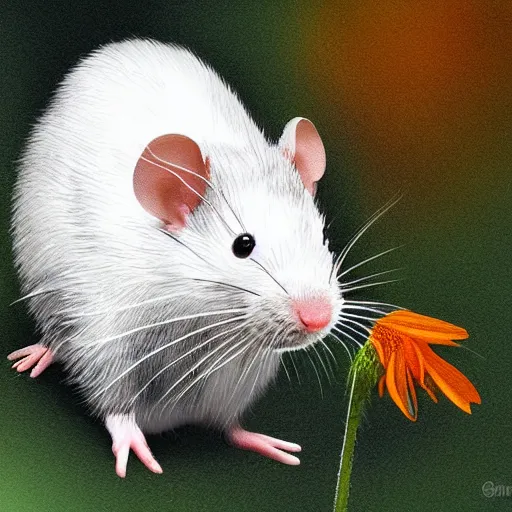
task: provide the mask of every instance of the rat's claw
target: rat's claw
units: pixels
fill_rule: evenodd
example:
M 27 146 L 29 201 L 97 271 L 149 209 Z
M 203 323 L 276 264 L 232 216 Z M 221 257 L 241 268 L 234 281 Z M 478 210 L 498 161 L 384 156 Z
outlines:
M 106 420 L 106 426 L 112 437 L 112 450 L 116 458 L 116 474 L 123 479 L 126 475 L 126 470 L 129 453 L 131 449 L 146 467 L 155 473 L 162 473 L 162 469 L 152 454 L 146 441 L 144 435 L 137 425 L 132 415 L 109 415 Z
M 297 452 L 301 451 L 301 447 L 297 444 L 284 441 L 261 434 L 250 432 L 245 430 L 240 427 L 234 427 L 228 434 L 228 438 L 233 445 L 241 449 L 253 451 L 267 457 L 288 465 L 299 465 L 301 460 L 285 451 Z
M 30 376 L 34 378 L 39 376 L 53 361 L 53 354 L 49 348 L 39 344 L 35 344 L 15 351 L 8 355 L 7 358 L 12 361 L 18 359 L 12 366 L 14 368 L 19 372 L 25 371 L 33 367 Z

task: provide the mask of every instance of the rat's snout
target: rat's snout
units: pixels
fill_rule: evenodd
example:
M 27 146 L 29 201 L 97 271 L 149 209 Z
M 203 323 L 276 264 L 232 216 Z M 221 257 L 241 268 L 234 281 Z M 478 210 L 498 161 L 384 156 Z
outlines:
M 295 314 L 300 324 L 301 328 L 310 333 L 314 333 L 323 329 L 331 322 L 333 308 L 331 302 L 328 298 L 314 298 L 316 299 L 294 301 L 292 305 Z

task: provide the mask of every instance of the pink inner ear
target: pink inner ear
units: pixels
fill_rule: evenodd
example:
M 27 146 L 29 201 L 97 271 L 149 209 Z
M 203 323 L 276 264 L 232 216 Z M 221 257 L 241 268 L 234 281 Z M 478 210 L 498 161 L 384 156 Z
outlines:
M 283 150 L 283 154 L 293 162 L 297 170 L 306 189 L 313 195 L 316 193 L 316 184 L 321 178 L 325 172 L 326 162 L 325 150 L 322 142 L 317 130 L 312 122 L 303 118 L 295 118 L 286 125 L 280 144 Z
M 191 139 L 183 135 L 170 134 L 159 137 L 150 142 L 146 147 L 135 167 L 133 181 L 135 195 L 145 210 L 161 220 L 172 229 L 179 230 L 185 226 L 187 215 L 197 207 L 204 196 L 209 176 L 209 162 L 204 162 L 199 146 Z

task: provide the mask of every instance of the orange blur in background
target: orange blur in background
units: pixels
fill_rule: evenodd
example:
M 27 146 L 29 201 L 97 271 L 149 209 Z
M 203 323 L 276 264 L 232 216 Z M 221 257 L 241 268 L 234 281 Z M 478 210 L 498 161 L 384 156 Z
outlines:
M 344 127 L 349 143 L 359 154 L 363 185 L 371 194 L 372 182 L 390 179 L 398 185 L 411 183 L 423 200 L 444 200 L 454 193 L 453 187 L 461 186 L 484 168 L 492 180 L 499 179 L 500 168 L 487 168 L 488 160 L 500 159 L 500 153 L 508 151 L 507 133 L 512 111 L 512 2 L 492 2 L 452 0 L 443 2 L 413 2 L 407 1 L 350 3 L 342 8 L 339 2 L 328 1 L 315 12 L 317 32 L 311 30 L 305 69 L 307 77 L 324 101 L 332 106 Z

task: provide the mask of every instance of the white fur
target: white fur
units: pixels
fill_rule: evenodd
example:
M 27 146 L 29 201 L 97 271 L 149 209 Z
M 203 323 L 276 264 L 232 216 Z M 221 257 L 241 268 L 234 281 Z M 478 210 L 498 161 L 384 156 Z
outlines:
M 164 415 L 143 395 L 134 407 L 137 420 L 143 430 L 160 431 L 186 421 L 201 421 L 226 425 L 235 420 L 276 374 L 279 358 L 275 347 L 293 349 L 316 340 L 320 336 L 292 333 L 295 322 L 290 301 L 326 294 L 334 306 L 333 323 L 319 335 L 325 335 L 334 324 L 342 301 L 335 280 L 329 281 L 333 258 L 322 240 L 323 219 L 292 165 L 267 141 L 235 95 L 214 72 L 185 49 L 150 41 L 134 40 L 105 46 L 84 59 L 63 81 L 50 106 L 33 131 L 22 160 L 15 195 L 13 226 L 15 254 L 25 293 L 51 291 L 31 298 L 30 307 L 43 333 L 43 342 L 51 347 L 83 391 L 93 410 L 102 416 L 127 412 L 127 400 L 160 369 L 217 331 L 205 331 L 148 358 L 148 365 L 129 371 L 136 359 L 187 333 L 236 314 L 181 321 L 120 337 L 124 332 L 177 317 L 225 309 L 244 308 L 251 321 L 245 339 L 254 346 L 199 383 L 195 397 L 173 404 Z M 211 159 L 213 188 L 206 195 L 225 222 L 204 202 L 190 217 L 187 227 L 177 235 L 183 246 L 159 231 L 160 222 L 144 211 L 134 196 L 132 184 L 133 169 L 145 146 L 155 137 L 168 133 L 179 133 L 196 140 L 204 156 Z M 232 209 L 247 231 L 255 235 L 256 247 L 251 257 L 261 263 L 290 295 L 250 259 L 237 259 L 230 249 L 236 234 L 244 232 Z M 201 352 L 171 367 L 159 382 L 164 391 L 206 354 Z M 248 289 L 257 295 L 212 286 L 189 278 L 213 280 Z M 112 384 L 124 372 L 128 373 Z

